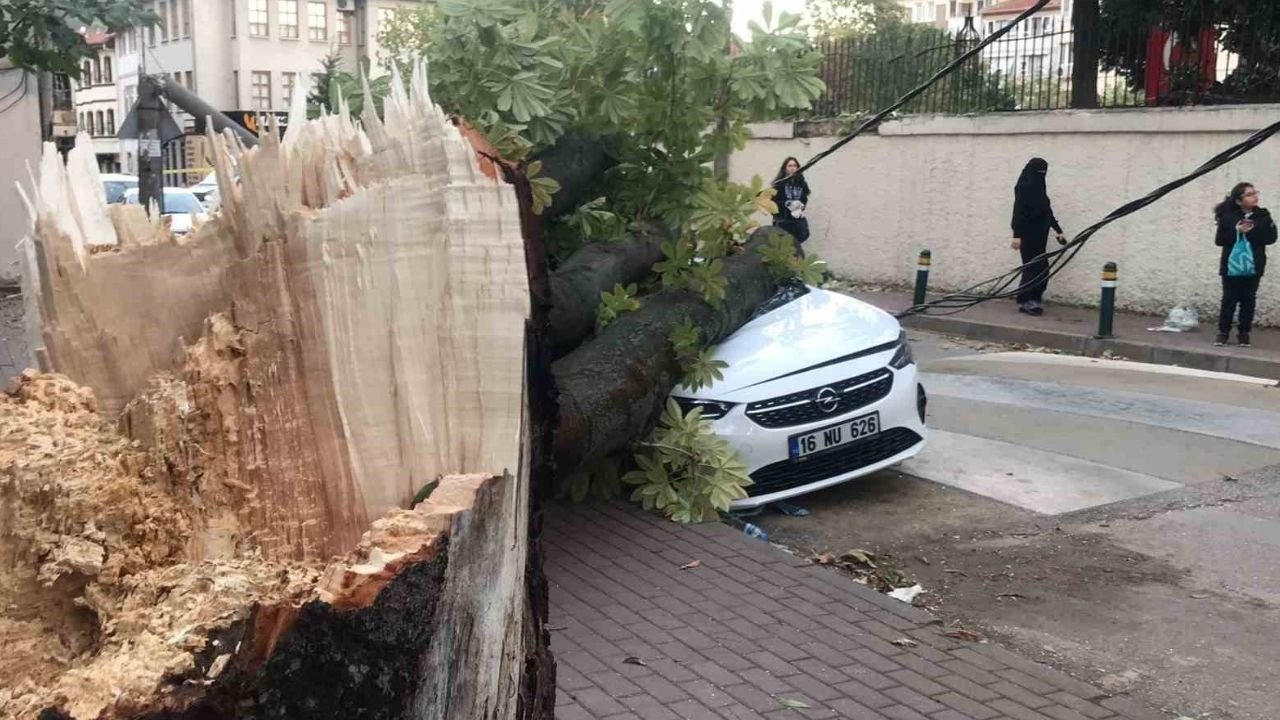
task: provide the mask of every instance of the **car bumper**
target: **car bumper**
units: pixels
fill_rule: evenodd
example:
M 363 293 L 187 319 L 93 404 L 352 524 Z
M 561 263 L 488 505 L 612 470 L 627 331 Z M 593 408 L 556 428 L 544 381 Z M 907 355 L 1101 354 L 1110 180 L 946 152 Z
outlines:
M 913 364 L 895 371 L 892 389 L 878 401 L 810 423 L 782 428 L 765 428 L 749 418 L 741 405 L 713 424 L 714 431 L 732 445 L 744 462 L 755 484 L 746 488 L 750 496 L 731 504 L 734 509 L 752 508 L 822 489 L 868 475 L 911 458 L 923 448 L 927 434 L 923 416 L 924 394 L 919 384 L 917 367 Z M 877 435 L 795 460 L 790 459 L 789 438 L 874 412 L 879 413 L 881 431 Z

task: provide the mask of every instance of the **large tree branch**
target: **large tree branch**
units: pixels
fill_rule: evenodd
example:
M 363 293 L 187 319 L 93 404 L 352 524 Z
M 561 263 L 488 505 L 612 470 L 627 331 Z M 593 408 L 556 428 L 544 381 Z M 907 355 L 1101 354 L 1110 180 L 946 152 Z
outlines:
M 560 420 L 556 438 L 557 471 L 564 474 L 600 459 L 638 439 L 653 427 L 681 373 L 669 339 L 672 327 L 686 318 L 702 331 L 703 341 L 716 344 L 745 324 L 759 305 L 776 293 L 778 285 L 761 260 L 758 250 L 771 235 L 791 236 L 771 227 L 755 231 L 744 253 L 726 258 L 724 274 L 728 284 L 727 298 L 721 309 L 713 308 L 694 293 L 683 290 L 663 290 L 642 299 L 640 310 L 623 315 L 598 335 L 552 365 L 560 396 Z

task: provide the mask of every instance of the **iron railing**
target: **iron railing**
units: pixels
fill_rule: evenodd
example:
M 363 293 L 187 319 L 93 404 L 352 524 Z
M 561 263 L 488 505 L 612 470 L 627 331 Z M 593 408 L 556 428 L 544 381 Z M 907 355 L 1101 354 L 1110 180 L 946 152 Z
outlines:
M 1243 33 L 1205 22 L 1187 23 L 1180 28 L 1158 27 L 1120 31 L 1103 25 L 1089 33 L 1055 26 L 1046 19 L 1034 19 L 991 44 L 959 70 L 935 85 L 903 109 L 904 113 L 958 113 L 1065 109 L 1075 107 L 1121 108 L 1195 104 L 1280 103 L 1280 33 Z M 866 114 L 888 105 L 996 30 L 995 22 L 969 21 L 964 29 L 953 33 L 922 25 L 910 25 L 868 36 L 821 40 L 819 46 L 825 55 L 821 73 L 828 90 L 813 107 L 816 117 Z M 1083 86 L 1097 82 L 1093 92 Z M 1082 85 L 1073 93 L 1073 82 Z

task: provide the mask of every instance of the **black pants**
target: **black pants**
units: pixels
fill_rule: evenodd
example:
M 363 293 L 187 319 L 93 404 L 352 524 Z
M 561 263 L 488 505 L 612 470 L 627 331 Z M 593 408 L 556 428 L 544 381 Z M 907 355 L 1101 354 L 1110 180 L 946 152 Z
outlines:
M 1219 334 L 1229 334 L 1238 304 L 1239 316 L 1238 329 L 1240 334 L 1247 334 L 1251 332 L 1256 306 L 1256 297 L 1260 281 L 1260 276 L 1250 276 L 1238 277 L 1222 276 L 1223 295 L 1219 318 Z
M 784 217 L 775 216 L 774 222 L 774 226 L 784 230 L 793 235 L 798 243 L 804 243 L 808 238 L 810 233 L 807 218 L 796 218 L 788 216 Z
M 1020 286 L 1016 298 L 1018 303 L 1022 304 L 1030 301 L 1041 302 L 1048 283 L 1049 261 L 1044 257 L 1032 263 L 1032 260 L 1044 254 L 1047 247 L 1048 233 L 1034 237 L 1022 237 L 1020 250 L 1024 268 Z

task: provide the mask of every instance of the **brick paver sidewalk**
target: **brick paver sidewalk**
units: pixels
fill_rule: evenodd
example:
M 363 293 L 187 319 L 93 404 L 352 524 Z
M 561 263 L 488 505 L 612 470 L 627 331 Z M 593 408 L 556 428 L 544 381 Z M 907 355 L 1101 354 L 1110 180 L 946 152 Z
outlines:
M 552 647 L 558 662 L 557 718 L 624 720 L 780 718 L 847 718 L 851 720 L 1155 720 L 1161 716 L 994 645 L 947 639 L 929 614 L 857 584 L 832 569 L 813 566 L 723 524 L 678 526 L 620 503 L 588 506 L 551 506 L 545 522 L 545 546 L 551 590 Z M 701 566 L 682 570 L 681 566 L 696 560 Z M 915 648 L 893 644 L 907 638 Z

